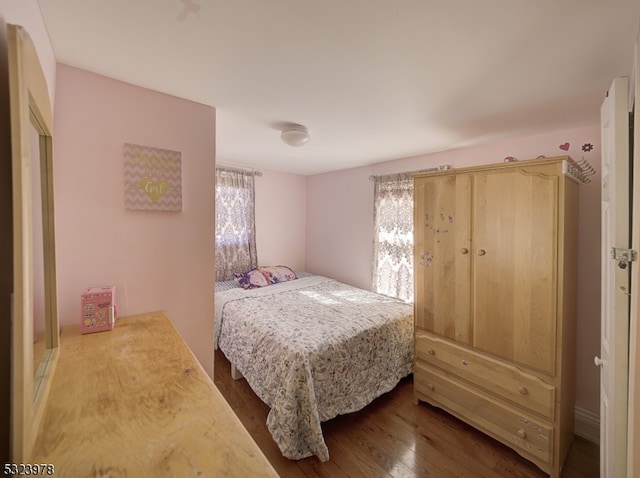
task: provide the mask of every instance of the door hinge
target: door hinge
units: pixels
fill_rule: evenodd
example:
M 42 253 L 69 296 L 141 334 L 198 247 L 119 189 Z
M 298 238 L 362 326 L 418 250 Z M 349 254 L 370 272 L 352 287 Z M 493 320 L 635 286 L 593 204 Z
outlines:
M 611 256 L 614 260 L 618 261 L 618 268 L 625 269 L 629 263 L 637 260 L 637 251 L 631 249 L 617 248 L 613 247 L 611 250 Z

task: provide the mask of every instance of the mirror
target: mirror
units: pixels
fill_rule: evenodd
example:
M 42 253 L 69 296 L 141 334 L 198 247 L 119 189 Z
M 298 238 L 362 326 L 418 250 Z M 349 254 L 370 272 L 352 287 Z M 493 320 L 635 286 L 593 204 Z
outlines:
M 47 86 L 34 47 L 28 34 L 21 26 L 7 25 L 11 130 L 11 153 L 13 230 L 13 300 L 12 323 L 11 458 L 12 463 L 28 463 L 43 412 L 57 359 L 59 330 L 57 310 L 57 290 L 56 286 L 52 159 L 52 118 Z
M 46 156 L 40 157 L 41 140 L 46 143 L 46 136 L 37 129 L 38 125 L 33 123 L 33 114 L 30 127 L 31 192 L 32 214 L 32 274 L 33 297 L 32 301 L 33 313 L 32 361 L 31 365 L 34 383 L 33 397 L 35 402 L 37 397 L 47 369 L 49 359 L 53 344 L 51 314 L 48 314 L 47 279 L 45 275 L 45 261 L 50 259 L 45 257 L 45 227 L 46 211 L 48 210 L 47 179 L 44 175 L 43 160 L 46 161 Z
M 40 134 L 32 124 L 30 130 L 31 175 L 32 197 L 32 217 L 33 239 L 32 249 L 33 265 L 33 357 L 32 365 L 34 384 L 34 395 L 37 394 L 39 369 L 44 360 L 47 350 L 44 286 L 44 258 L 42 208 L 42 196 L 39 144 Z

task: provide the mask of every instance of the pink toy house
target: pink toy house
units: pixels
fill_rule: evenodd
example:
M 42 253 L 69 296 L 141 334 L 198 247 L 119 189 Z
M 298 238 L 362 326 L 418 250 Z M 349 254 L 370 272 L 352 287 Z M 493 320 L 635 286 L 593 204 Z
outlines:
M 115 286 L 107 286 L 105 287 L 91 287 L 82 292 L 81 297 L 81 333 L 84 334 L 114 329 L 117 312 L 115 301 Z

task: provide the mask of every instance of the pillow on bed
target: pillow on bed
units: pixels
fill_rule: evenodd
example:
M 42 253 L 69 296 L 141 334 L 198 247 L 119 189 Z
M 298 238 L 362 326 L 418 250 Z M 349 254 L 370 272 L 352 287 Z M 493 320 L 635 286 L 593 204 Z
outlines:
M 291 280 L 297 279 L 297 275 L 293 270 L 286 266 L 263 266 L 241 274 L 235 274 L 236 279 L 244 289 L 253 289 Z
M 236 278 L 240 284 L 244 289 L 250 289 L 262 287 L 270 285 L 270 284 L 262 273 L 258 268 L 239 274 L 235 274 Z
M 274 284 L 291 280 L 297 279 L 296 273 L 290 268 L 286 266 L 268 266 L 259 268 L 267 280 L 272 284 Z

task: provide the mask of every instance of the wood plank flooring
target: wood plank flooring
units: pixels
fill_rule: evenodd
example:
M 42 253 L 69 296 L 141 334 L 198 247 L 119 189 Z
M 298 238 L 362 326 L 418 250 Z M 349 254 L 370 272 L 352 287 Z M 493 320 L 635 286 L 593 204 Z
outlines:
M 218 349 L 215 356 L 214 382 L 280 476 L 285 477 L 356 478 L 393 477 L 404 478 L 421 477 L 434 478 L 540 478 L 549 476 L 512 450 L 439 409 L 423 403 L 414 405 L 412 378 L 406 378 L 391 392 L 379 398 L 359 412 L 337 417 L 323 424 L 323 431 L 331 459 L 324 463 L 313 457 L 297 461 L 288 460 L 282 456 L 266 427 L 266 419 L 269 409 L 253 392 L 244 379 L 233 381 L 230 374 L 230 363 Z M 599 474 L 599 451 L 597 446 L 577 436 L 563 471 L 563 478 L 597 478 Z

